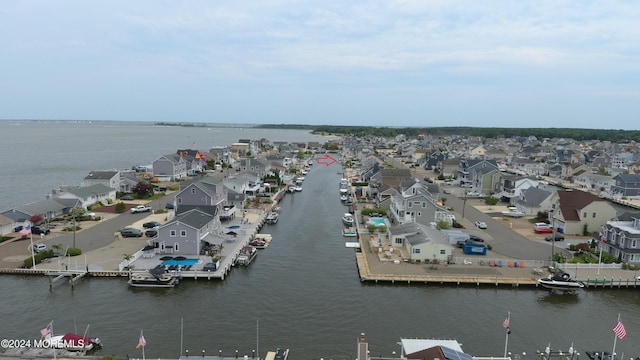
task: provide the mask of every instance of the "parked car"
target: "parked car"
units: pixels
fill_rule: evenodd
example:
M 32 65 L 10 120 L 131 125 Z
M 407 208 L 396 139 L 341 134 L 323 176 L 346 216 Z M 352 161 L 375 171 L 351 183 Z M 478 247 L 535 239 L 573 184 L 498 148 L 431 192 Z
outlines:
M 47 248 L 46 244 L 42 243 L 37 243 L 33 245 L 33 251 L 37 253 L 43 251 L 47 250 Z
M 476 242 L 480 242 L 484 243 L 484 239 L 478 236 L 473 234 L 469 234 L 469 236 L 470 240 Z
M 555 240 L 553 241 L 564 241 L 564 236 L 560 234 L 555 234 Z M 554 236 L 552 235 L 547 235 L 545 238 L 546 241 L 552 241 L 554 238 Z
M 487 229 L 487 226 L 486 222 L 482 221 L 476 221 L 475 224 L 476 227 L 480 229 Z
M 134 200 L 134 197 L 129 195 L 125 195 L 121 197 L 120 196 L 120 200 L 125 200 L 127 201 Z
M 48 227 L 44 226 L 33 226 L 31 229 L 32 234 L 37 234 L 35 235 L 42 234 L 47 235 L 50 233 L 50 229 Z
M 451 194 L 451 190 L 449 189 L 444 189 L 443 192 L 445 194 Z
M 141 230 L 134 228 L 125 228 L 120 231 L 122 237 L 142 237 L 143 234 Z
M 145 236 L 148 237 L 154 237 L 158 235 L 158 229 L 154 228 L 152 228 L 145 231 Z
M 161 224 L 159 222 L 155 221 L 151 221 L 149 222 L 145 222 L 143 225 L 144 228 L 149 229 L 159 227 Z
M 534 233 L 538 234 L 545 233 L 552 233 L 553 231 L 553 229 L 549 224 L 545 223 L 535 223 L 534 226 Z
M 174 204 L 172 203 L 166 203 L 165 208 L 166 209 L 170 210 L 175 208 Z
M 22 230 L 23 229 L 23 225 L 19 225 L 14 228 L 14 232 L 18 232 Z

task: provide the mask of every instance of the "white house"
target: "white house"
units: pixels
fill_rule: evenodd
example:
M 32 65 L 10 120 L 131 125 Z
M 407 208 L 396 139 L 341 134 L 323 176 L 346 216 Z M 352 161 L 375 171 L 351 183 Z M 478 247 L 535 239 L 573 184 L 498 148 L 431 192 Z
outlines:
M 407 223 L 405 224 L 396 226 L 389 229 L 391 243 L 395 247 L 401 247 L 405 249 L 409 255 L 412 262 L 429 262 L 440 263 L 447 262 L 452 257 L 453 247 L 439 230 L 416 223 Z

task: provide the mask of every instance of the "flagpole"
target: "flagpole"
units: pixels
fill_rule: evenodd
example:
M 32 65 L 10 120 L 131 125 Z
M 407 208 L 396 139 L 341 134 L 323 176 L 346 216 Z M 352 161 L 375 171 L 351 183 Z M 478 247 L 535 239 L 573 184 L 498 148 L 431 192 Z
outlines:
M 505 322 L 507 326 L 506 327 L 505 348 L 504 346 L 504 356 L 502 357 L 506 358 L 507 356 L 508 342 L 510 330 L 510 312 L 508 312 L 507 320 Z
M 181 318 L 181 322 L 180 339 L 180 353 L 179 357 L 182 357 L 183 351 L 183 318 Z
M 611 359 L 614 360 L 615 360 L 615 353 L 616 343 L 618 335 L 615 332 L 614 334 L 614 338 L 613 347 L 611 355 Z M 620 312 L 618 315 L 617 324 L 620 320 Z
M 31 248 L 32 266 L 35 271 L 36 268 L 35 256 L 34 252 L 33 237 L 31 231 L 30 233 L 30 238 Z
M 600 244 L 599 242 L 600 251 L 598 265 L 597 273 L 598 275 L 600 274 L 601 264 L 602 252 L 604 240 L 604 236 L 601 232 L 600 239 Z

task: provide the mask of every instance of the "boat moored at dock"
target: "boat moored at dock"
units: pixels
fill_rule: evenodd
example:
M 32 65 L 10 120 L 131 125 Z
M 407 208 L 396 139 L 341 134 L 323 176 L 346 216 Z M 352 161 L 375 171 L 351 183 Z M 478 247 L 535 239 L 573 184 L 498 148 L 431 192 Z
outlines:
M 240 251 L 240 252 L 234 263 L 234 265 L 248 266 L 255 258 L 257 255 L 257 250 L 255 247 L 251 246 L 244 246 Z

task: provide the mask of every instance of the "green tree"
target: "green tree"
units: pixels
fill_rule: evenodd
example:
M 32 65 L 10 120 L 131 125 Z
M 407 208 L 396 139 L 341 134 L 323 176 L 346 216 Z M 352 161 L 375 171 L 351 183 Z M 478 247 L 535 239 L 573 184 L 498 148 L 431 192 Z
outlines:
M 497 204 L 499 200 L 495 197 L 491 196 L 485 198 L 485 204 L 489 206 L 493 206 Z

